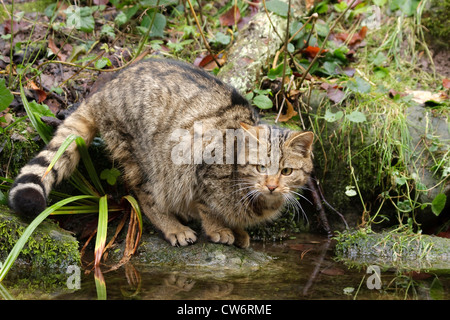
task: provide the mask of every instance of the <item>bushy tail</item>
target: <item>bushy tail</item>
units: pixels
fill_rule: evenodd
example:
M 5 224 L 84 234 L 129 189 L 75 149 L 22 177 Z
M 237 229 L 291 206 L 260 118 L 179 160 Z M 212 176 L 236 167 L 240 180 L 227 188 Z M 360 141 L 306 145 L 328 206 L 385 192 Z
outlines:
M 89 105 L 85 102 L 59 126 L 53 138 L 43 150 L 25 166 L 21 170 L 9 192 L 9 205 L 15 212 L 30 217 L 35 217 L 46 208 L 47 198 L 53 186 L 71 175 L 75 169 L 79 161 L 80 157 L 76 144 L 72 143 L 65 152 L 59 159 L 50 172 L 44 176 L 45 172 L 55 155 L 61 145 L 70 134 L 74 134 L 81 137 L 85 140 L 87 145 L 91 143 L 97 132 L 97 127 L 94 119 L 90 111 Z

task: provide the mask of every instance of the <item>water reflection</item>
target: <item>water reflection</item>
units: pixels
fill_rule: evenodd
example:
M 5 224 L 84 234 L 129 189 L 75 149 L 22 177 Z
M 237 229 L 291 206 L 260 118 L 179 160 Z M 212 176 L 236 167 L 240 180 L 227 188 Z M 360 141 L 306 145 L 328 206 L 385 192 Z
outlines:
M 55 276 L 52 280 L 45 280 L 46 275 L 35 274 L 32 278 L 29 273 L 11 273 L 0 288 L 0 294 L 3 299 L 102 299 L 115 300 L 119 299 L 148 300 L 162 299 L 175 300 L 210 299 L 221 300 L 241 299 L 245 300 L 256 299 L 264 300 L 289 299 L 420 299 L 449 299 L 450 277 L 449 273 L 438 274 L 432 273 L 406 272 L 391 266 L 379 266 L 380 287 L 371 284 L 375 273 L 365 265 L 352 265 L 336 260 L 333 242 L 323 237 L 299 237 L 294 240 L 272 243 L 254 243 L 254 249 L 277 257 L 274 262 L 259 270 L 250 270 L 244 273 L 232 273 L 217 269 L 197 268 L 193 267 L 177 268 L 128 263 L 116 270 L 109 270 L 107 266 L 81 274 L 81 285 L 79 289 L 67 289 L 67 274 Z

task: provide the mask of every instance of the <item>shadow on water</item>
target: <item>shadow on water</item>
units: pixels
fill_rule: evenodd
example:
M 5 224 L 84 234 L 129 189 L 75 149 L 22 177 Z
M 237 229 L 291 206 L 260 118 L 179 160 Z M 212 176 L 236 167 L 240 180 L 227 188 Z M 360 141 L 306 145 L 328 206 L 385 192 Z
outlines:
M 48 284 L 39 282 L 39 274 L 31 275 L 24 279 L 18 274 L 11 276 L 0 287 L 0 296 L 6 299 L 125 299 L 142 300 L 165 299 L 171 300 L 198 299 L 250 300 L 333 299 L 351 300 L 380 299 L 450 299 L 450 274 L 404 272 L 394 268 L 380 267 L 376 265 L 353 267 L 336 259 L 334 252 L 334 243 L 323 236 L 307 234 L 297 235 L 296 239 L 273 243 L 254 242 L 252 246 L 253 250 L 263 252 L 273 257 L 273 261 L 261 268 L 238 274 L 220 270 L 195 267 L 174 268 L 130 263 L 114 271 L 106 272 L 107 267 L 102 267 L 103 272 L 79 272 L 81 281 L 77 283 L 70 282 L 75 274 L 62 274 L 60 281 L 65 285 L 53 288 L 51 284 L 57 282 L 53 280 Z

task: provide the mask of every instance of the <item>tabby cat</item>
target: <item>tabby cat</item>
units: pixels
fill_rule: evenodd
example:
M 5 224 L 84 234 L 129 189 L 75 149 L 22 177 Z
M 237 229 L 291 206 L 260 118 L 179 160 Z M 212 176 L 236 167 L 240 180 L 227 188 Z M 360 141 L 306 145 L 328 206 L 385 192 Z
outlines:
M 311 157 L 313 133 L 281 129 L 261 123 L 256 112 L 236 90 L 210 74 L 194 66 L 174 60 L 152 58 L 126 68 L 85 101 L 59 126 L 53 138 L 45 148 L 21 170 L 9 193 L 9 205 L 17 213 L 33 217 L 45 209 L 47 197 L 53 186 L 71 175 L 81 158 L 74 143 L 69 147 L 50 172 L 42 179 L 45 171 L 63 141 L 71 134 L 81 136 L 89 145 L 98 133 L 104 141 L 113 159 L 120 164 L 125 181 L 137 198 L 143 212 L 171 245 L 185 246 L 198 240 L 196 232 L 180 222 L 193 218 L 201 220 L 203 230 L 209 240 L 216 243 L 233 244 L 244 248 L 249 246 L 250 240 L 245 228 L 277 217 L 284 206 L 290 204 L 300 205 L 296 199 L 296 190 L 306 183 L 313 168 Z M 213 138 L 198 140 L 198 136 L 210 132 L 216 133 L 216 149 L 208 152 L 217 161 L 195 161 L 196 145 L 204 152 Z M 239 134 L 229 135 L 229 130 L 244 130 L 244 148 L 238 148 Z M 191 155 L 184 158 L 192 161 L 178 161 L 176 150 L 191 150 Z M 264 147 L 250 161 L 252 150 L 251 141 Z M 188 137 L 174 135 L 175 131 L 187 133 Z

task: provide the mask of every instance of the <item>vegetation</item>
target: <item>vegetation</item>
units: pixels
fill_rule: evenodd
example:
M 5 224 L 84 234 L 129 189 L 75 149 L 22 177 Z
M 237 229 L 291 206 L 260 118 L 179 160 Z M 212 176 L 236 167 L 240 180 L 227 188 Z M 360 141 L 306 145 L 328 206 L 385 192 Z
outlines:
M 39 1 L 33 5 L 12 3 L 4 6 L 2 12 L 4 33 L 0 38 L 6 49 L 1 52 L 0 61 L 3 67 L 0 83 L 0 147 L 1 169 L 0 201 L 5 202 L 7 189 L 21 164 L 29 160 L 31 154 L 50 138 L 57 115 L 86 96 L 96 79 L 99 84 L 103 78 L 149 55 L 157 55 L 186 60 L 216 74 L 227 61 L 227 52 L 253 15 L 260 10 L 270 16 L 277 15 L 287 19 L 287 35 L 283 45 L 262 71 L 262 76 L 246 96 L 269 119 L 282 125 L 315 131 L 317 139 L 315 145 L 316 177 L 323 189 L 324 199 L 329 206 L 343 212 L 350 225 L 371 229 L 381 222 L 418 232 L 423 225 L 418 216 L 426 212 L 441 219 L 446 205 L 450 170 L 449 137 L 435 130 L 437 121 L 448 121 L 449 107 L 449 80 L 436 72 L 421 18 L 429 1 L 324 1 L 316 3 L 305 1 L 305 8 L 289 8 L 290 1 L 244 1 L 145 0 L 141 1 L 93 0 L 74 5 L 68 1 Z M 124 209 L 119 197 L 116 202 L 103 189 L 101 178 L 115 187 L 120 179 L 118 170 L 113 167 L 95 168 L 80 139 L 69 137 L 66 145 L 76 142 L 83 152 L 84 171 L 76 173 L 71 180 L 83 196 L 74 197 L 53 193 L 55 203 L 38 217 L 37 223 L 50 214 L 98 212 L 99 216 L 95 264 L 98 265 L 106 244 L 106 228 L 107 212 Z M 411 128 L 421 127 L 423 123 L 412 122 L 411 110 L 419 106 L 425 121 L 422 129 L 413 132 Z M 137 226 L 141 226 L 138 206 L 132 196 L 124 196 L 132 208 Z M 284 222 L 300 229 L 293 212 L 287 212 Z M 434 231 L 445 231 L 449 226 L 449 220 L 434 225 Z M 66 206 L 71 201 L 76 201 L 76 206 Z M 135 250 L 135 245 L 131 246 L 128 255 Z M 138 235 L 129 242 L 136 244 Z

